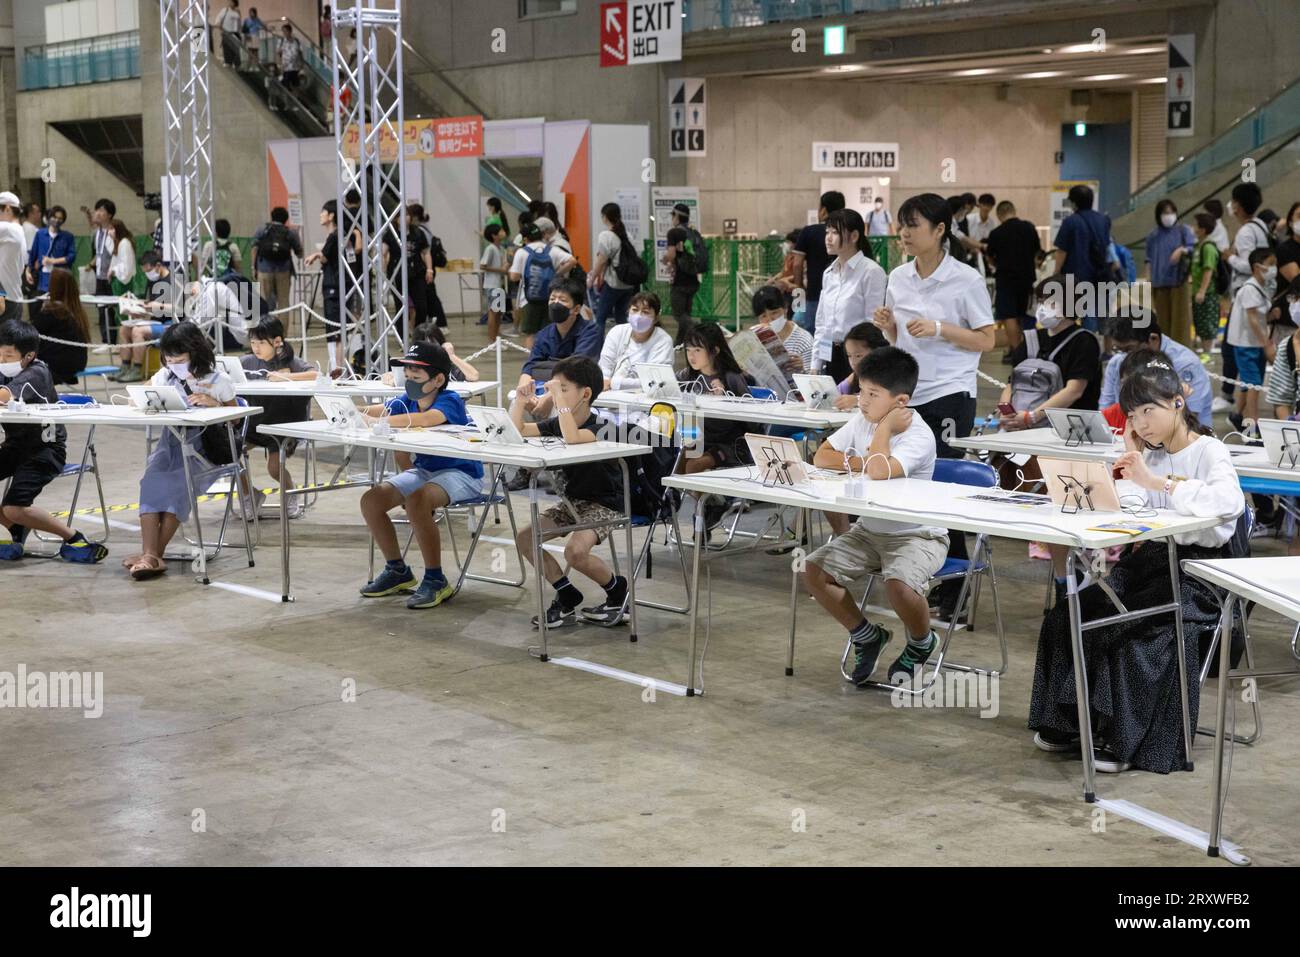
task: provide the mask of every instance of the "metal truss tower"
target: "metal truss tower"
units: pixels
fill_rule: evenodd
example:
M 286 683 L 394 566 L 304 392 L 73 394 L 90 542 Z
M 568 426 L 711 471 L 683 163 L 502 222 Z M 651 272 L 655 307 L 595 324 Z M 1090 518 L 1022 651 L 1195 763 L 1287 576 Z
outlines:
M 212 127 L 208 67 L 209 58 L 207 12 L 205 0 L 159 0 L 160 9 L 165 158 L 167 182 L 163 195 L 163 216 L 170 233 L 165 255 L 174 277 L 171 286 L 176 315 L 180 315 L 187 282 L 198 278 L 211 263 L 196 262 L 206 241 L 213 237 Z M 219 352 L 222 337 L 218 328 L 213 328 Z
M 404 351 L 407 338 L 407 219 L 403 153 L 404 103 L 402 80 L 401 0 L 357 0 L 350 8 L 333 10 L 332 57 L 339 222 L 340 317 L 344 325 L 342 344 L 347 354 L 352 353 L 351 336 L 359 332 L 367 371 L 386 371 L 392 339 Z M 400 250 L 397 263 L 384 267 L 385 232 L 396 238 Z M 339 41 L 356 28 L 355 56 L 350 61 Z M 360 195 L 360 210 L 348 212 L 344 197 L 352 189 Z M 360 234 L 360 251 L 349 262 L 352 230 Z M 355 320 L 360 329 L 349 328 Z

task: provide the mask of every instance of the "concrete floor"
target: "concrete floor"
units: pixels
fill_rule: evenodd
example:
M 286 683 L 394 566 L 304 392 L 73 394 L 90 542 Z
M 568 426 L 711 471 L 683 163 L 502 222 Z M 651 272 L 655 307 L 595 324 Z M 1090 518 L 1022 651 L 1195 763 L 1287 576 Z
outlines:
M 117 563 L 137 542 L 127 527 L 113 527 L 111 558 L 93 569 L 34 559 L 0 568 L 7 627 L 0 632 L 0 669 L 103 671 L 107 704 L 97 721 L 68 710 L 0 710 L 0 863 L 10 865 L 259 864 L 891 864 L 1225 865 L 1134 823 L 1110 817 L 1101 833 L 1080 797 L 1081 764 L 1035 751 L 1024 723 L 1046 570 L 1016 542 L 995 545 L 1012 653 L 995 719 L 968 709 L 895 709 L 885 693 L 854 690 L 837 673 L 843 633 L 802 598 L 796 676 L 783 676 L 789 559 L 752 553 L 715 562 L 705 696 L 691 700 L 660 692 L 650 703 L 640 687 L 530 658 L 533 592 L 472 583 L 445 608 L 412 613 L 398 600 L 363 600 L 355 592 L 366 577 L 366 538 L 352 490 L 327 494 L 294 527 L 295 605 L 197 585 L 178 562 L 163 580 L 133 584 Z M 1300 864 L 1297 775 L 1300 680 L 1261 681 L 1266 730 L 1260 744 L 1235 750 L 1226 832 L 1261 864 Z M 643 610 L 637 645 L 621 629 L 571 628 L 554 635 L 553 651 L 676 682 L 685 682 L 686 619 Z M 1195 774 L 1101 776 L 1098 789 L 1204 828 L 1208 826 L 1209 739 L 1199 738 Z M 110 504 L 135 502 L 143 446 L 138 432 L 103 430 L 98 442 Z M 278 541 L 272 524 L 253 568 L 230 550 L 212 568 L 215 579 L 279 591 Z M 1260 666 L 1292 664 L 1281 623 L 1261 612 L 1253 623 Z M 670 600 L 676 592 L 667 550 L 659 549 L 655 580 L 644 591 Z M 994 645 L 983 629 L 953 645 L 962 658 L 990 660 Z M 452 319 L 451 336 L 463 355 L 483 344 L 482 329 Z M 66 503 L 71 487 L 60 483 L 42 500 L 49 507 Z M 135 527 L 138 515 L 119 511 L 113 521 Z M 1280 554 L 1281 544 L 1267 540 L 1257 554 Z M 994 354 L 984 369 L 1005 378 Z

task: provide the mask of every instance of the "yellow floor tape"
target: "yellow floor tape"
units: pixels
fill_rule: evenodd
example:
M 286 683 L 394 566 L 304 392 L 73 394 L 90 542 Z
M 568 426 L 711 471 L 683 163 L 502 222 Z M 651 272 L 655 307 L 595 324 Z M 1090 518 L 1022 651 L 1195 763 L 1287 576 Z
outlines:
M 350 480 L 341 480 L 333 483 L 295 488 L 297 492 L 313 492 L 350 484 Z M 234 493 L 230 492 L 222 492 L 198 495 L 197 499 L 198 504 L 224 500 Z M 104 511 L 109 514 L 139 510 L 140 504 L 136 503 L 108 505 Z M 97 515 L 101 514 L 101 509 L 97 507 L 78 508 L 75 514 L 80 516 Z M 67 518 L 71 513 L 66 510 L 49 513 L 56 518 Z M 270 496 L 278 493 L 278 487 L 259 489 L 265 495 Z

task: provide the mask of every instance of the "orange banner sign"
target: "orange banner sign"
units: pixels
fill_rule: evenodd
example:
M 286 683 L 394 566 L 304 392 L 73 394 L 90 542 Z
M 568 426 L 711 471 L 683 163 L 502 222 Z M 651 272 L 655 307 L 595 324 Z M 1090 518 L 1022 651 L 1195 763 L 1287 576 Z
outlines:
M 404 125 L 403 154 L 408 159 L 425 160 L 439 158 L 476 156 L 483 156 L 483 120 L 481 116 L 407 120 Z M 383 127 L 378 130 L 380 162 L 393 162 L 398 154 L 396 140 L 389 128 Z M 344 154 L 353 159 L 358 159 L 360 134 L 357 125 L 347 126 L 344 132 Z

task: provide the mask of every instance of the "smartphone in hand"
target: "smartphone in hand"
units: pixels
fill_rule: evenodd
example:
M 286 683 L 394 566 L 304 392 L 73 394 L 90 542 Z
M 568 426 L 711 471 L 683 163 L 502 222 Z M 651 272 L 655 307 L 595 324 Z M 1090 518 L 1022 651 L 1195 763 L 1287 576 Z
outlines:
M 1016 411 L 1010 403 L 1006 402 L 1000 402 L 997 407 L 998 414 L 1005 416 L 1012 416 L 1016 414 Z

